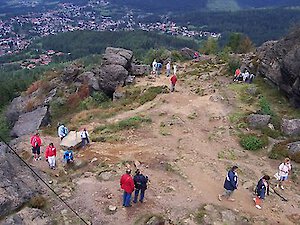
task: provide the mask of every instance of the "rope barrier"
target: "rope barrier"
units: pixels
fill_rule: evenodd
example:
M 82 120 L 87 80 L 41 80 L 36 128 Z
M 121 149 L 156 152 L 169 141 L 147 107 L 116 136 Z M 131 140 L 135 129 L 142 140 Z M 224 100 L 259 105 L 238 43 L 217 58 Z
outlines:
M 65 205 L 79 218 L 84 224 L 88 225 L 90 224 L 86 222 L 71 206 L 59 196 L 57 192 L 49 186 L 47 182 L 42 179 L 31 167 L 27 162 L 22 159 L 22 157 L 8 144 L 0 135 L 0 140 L 18 157 L 34 174 L 35 175 L 52 191 Z

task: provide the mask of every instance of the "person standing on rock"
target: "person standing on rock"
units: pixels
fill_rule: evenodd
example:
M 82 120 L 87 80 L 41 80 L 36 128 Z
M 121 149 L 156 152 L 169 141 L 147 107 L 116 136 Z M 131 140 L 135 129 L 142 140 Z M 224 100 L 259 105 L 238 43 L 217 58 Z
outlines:
M 137 203 L 139 192 L 140 194 L 140 202 L 143 203 L 145 192 L 145 191 L 147 188 L 148 177 L 143 175 L 138 168 L 136 171 L 136 175 L 135 175 L 133 180 L 134 180 L 135 189 L 134 200 L 134 201 L 132 202 Z
M 82 141 L 81 146 L 84 147 L 91 142 L 89 140 L 89 135 L 85 127 L 81 132 L 80 134 Z
M 63 124 L 60 124 L 58 128 L 58 135 L 61 139 L 62 141 L 63 139 L 63 138 L 67 136 L 68 132 L 68 131 L 67 127 Z
M 220 194 L 219 193 L 218 198 L 221 202 L 223 197 L 227 198 L 227 200 L 232 201 L 236 201 L 232 198 L 231 197 L 233 193 L 237 188 L 238 184 L 238 178 L 237 171 L 238 167 L 237 166 L 233 166 L 228 172 L 226 178 L 225 177 L 224 188 L 225 190 L 223 194 L 222 195 Z
M 173 92 L 175 91 L 175 86 L 177 81 L 177 77 L 176 74 L 173 74 L 171 78 L 170 79 L 171 84 L 170 91 Z
M 166 65 L 166 76 L 169 77 L 171 72 L 171 65 L 170 60 Z
M 256 193 L 257 197 L 253 199 L 255 203 L 255 207 L 258 209 L 261 209 L 261 201 L 265 198 L 266 194 L 269 195 L 269 183 L 270 177 L 268 175 L 264 175 L 258 182 L 257 186 L 256 187 Z
M 50 169 L 55 169 L 56 159 L 56 149 L 53 144 L 54 143 L 50 143 L 48 147 L 46 148 L 45 155 L 46 161 L 48 161 Z
M 283 183 L 285 183 L 287 180 L 292 168 L 290 161 L 290 159 L 289 158 L 285 158 L 284 162 L 279 165 L 279 175 L 280 177 L 279 184 L 277 184 L 277 187 L 281 186 L 279 187 L 283 190 L 284 190 Z
M 41 139 L 38 132 L 36 132 L 35 135 L 32 136 L 30 140 L 30 144 L 31 142 L 33 156 L 35 161 L 40 160 L 41 160 L 40 153 L 40 147 L 42 143 Z
M 134 182 L 131 175 L 131 169 L 127 169 L 125 174 L 123 174 L 120 180 L 121 189 L 124 190 L 123 197 L 123 206 L 126 207 L 131 207 L 130 201 L 131 203 L 131 197 L 132 193 L 134 190 Z

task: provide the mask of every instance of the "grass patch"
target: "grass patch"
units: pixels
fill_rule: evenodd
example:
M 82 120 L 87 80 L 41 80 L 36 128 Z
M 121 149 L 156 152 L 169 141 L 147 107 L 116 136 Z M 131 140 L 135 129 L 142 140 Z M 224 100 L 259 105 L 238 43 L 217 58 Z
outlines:
M 218 159 L 222 159 L 233 160 L 237 160 L 237 157 L 233 149 L 227 149 L 223 150 L 219 152 L 218 153 Z
M 122 120 L 114 124 L 103 125 L 95 128 L 94 131 L 95 133 L 108 134 L 114 133 L 119 131 L 141 127 L 139 126 L 143 123 L 150 123 L 152 122 L 151 118 L 145 117 L 135 116 L 124 120 Z
M 204 218 L 206 214 L 206 211 L 203 205 L 202 207 L 201 207 L 196 211 L 194 215 L 195 215 L 195 220 L 197 224 L 203 224 L 204 222 Z
M 29 207 L 34 208 L 43 209 L 46 205 L 47 202 L 45 198 L 41 195 L 37 195 L 37 196 L 32 197 L 29 201 L 28 203 Z
M 263 134 L 269 137 L 276 139 L 282 136 L 282 134 L 279 130 L 275 130 L 268 128 L 270 127 L 266 127 L 261 129 L 262 134 Z
M 150 87 L 143 93 L 142 94 L 139 98 L 139 102 L 141 105 L 145 104 L 145 103 L 153 100 L 158 94 L 165 93 L 165 90 L 168 89 L 166 86 L 158 86 L 156 87 Z
M 9 141 L 10 139 L 10 134 L 9 136 L 10 131 L 10 127 L 7 120 L 6 119 L 5 115 L 4 114 L 4 109 L 2 112 L 0 109 L 0 135 L 5 141 Z
M 258 150 L 268 145 L 268 140 L 267 136 L 263 135 L 262 136 L 258 136 L 254 134 L 243 134 L 240 139 L 240 143 L 243 148 L 247 150 L 254 151 Z

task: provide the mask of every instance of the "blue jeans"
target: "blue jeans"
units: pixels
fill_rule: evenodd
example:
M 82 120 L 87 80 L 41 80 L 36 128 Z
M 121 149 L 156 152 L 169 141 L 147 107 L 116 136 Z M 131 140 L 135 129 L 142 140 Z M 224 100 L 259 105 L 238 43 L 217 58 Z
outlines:
M 127 207 L 130 206 L 131 197 L 131 193 L 128 193 L 124 191 L 123 196 L 123 206 Z
M 145 190 L 143 189 L 136 189 L 135 192 L 134 197 L 134 201 L 132 202 L 136 203 L 138 198 L 139 193 L 140 191 L 140 200 L 138 201 L 143 202 L 144 197 L 145 193 Z

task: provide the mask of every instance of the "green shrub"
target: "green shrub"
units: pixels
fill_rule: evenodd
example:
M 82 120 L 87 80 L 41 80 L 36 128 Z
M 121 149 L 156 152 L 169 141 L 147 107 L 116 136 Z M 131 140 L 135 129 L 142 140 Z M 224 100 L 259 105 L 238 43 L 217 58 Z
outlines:
M 279 143 L 275 145 L 274 146 L 268 156 L 270 157 L 268 158 L 275 159 L 283 159 L 287 157 L 288 157 L 288 151 L 287 144 L 290 142 L 285 141 L 280 143 Z
M 240 143 L 243 148 L 247 150 L 254 151 L 258 150 L 267 145 L 268 143 L 268 138 L 265 136 L 263 136 L 259 137 L 253 134 L 250 134 L 246 135 L 242 135 L 241 140 L 240 138 Z
M 140 97 L 139 102 L 142 106 L 144 104 L 147 102 L 151 101 L 159 94 L 163 93 L 163 92 L 165 88 L 164 86 L 160 86 L 156 87 L 151 87 L 146 90 Z
M 4 139 L 5 141 L 9 141 L 10 137 L 9 133 L 10 129 L 9 125 L 5 117 L 4 112 L 1 112 L 0 110 L 0 137 Z
M 39 195 L 35 196 L 30 199 L 28 205 L 29 203 L 29 207 L 34 208 L 42 209 L 43 208 L 46 206 L 46 200 L 42 195 Z
M 259 104 L 261 113 L 265 115 L 269 115 L 273 116 L 274 114 L 272 110 L 271 109 L 270 103 L 267 100 L 263 95 L 259 100 Z
M 231 57 L 230 59 L 229 57 L 227 70 L 229 74 L 233 75 L 235 74 L 235 70 L 238 68 L 240 68 L 241 64 L 240 60 L 237 58 Z
M 281 133 L 279 130 L 275 130 L 268 128 L 270 127 L 266 127 L 261 129 L 262 134 L 266 135 L 267 136 L 275 139 L 283 135 Z

